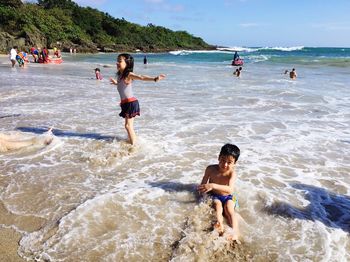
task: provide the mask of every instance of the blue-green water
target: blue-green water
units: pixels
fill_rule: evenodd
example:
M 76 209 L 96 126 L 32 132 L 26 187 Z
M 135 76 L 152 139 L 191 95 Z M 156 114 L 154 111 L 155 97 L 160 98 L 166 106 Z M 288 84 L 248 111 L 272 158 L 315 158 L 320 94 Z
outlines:
M 219 50 L 209 51 L 174 51 L 167 53 L 152 53 L 146 54 L 150 63 L 158 62 L 177 63 L 205 63 L 226 64 L 230 64 L 234 54 L 234 50 L 238 50 L 240 56 L 244 61 L 246 66 L 253 63 L 270 64 L 288 64 L 297 66 L 298 65 L 325 65 L 343 67 L 350 67 L 350 48 L 316 48 L 312 47 L 270 48 L 255 47 L 247 48 L 238 47 L 236 48 L 220 48 Z M 98 55 L 79 56 L 72 56 L 68 58 L 68 61 L 75 59 L 92 62 L 99 62 L 104 63 L 106 62 L 113 63 L 115 59 L 115 54 L 100 54 Z M 141 53 L 134 53 L 134 57 L 136 62 L 142 63 L 145 54 Z

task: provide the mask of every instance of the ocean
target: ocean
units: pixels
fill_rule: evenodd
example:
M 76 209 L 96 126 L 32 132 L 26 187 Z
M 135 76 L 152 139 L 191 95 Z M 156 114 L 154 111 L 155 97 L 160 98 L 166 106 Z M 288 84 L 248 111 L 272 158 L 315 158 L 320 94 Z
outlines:
M 136 118 L 134 126 L 139 142 L 135 147 L 128 144 L 123 119 L 119 117 L 119 96 L 115 87 L 107 80 L 116 74 L 116 54 L 63 54 L 64 62 L 60 65 L 30 64 L 24 68 L 11 68 L 7 58 L 0 58 L 0 132 L 31 137 L 42 135 L 49 127 L 53 127 L 54 141 L 47 147 L 33 147 L 0 154 L 0 202 L 13 217 L 13 221 L 2 221 L 0 227 L 13 229 L 22 235 L 17 254 L 29 261 L 285 261 L 350 261 L 350 48 L 314 48 L 300 47 L 250 48 L 236 47 L 210 51 L 177 51 L 159 54 L 146 54 L 149 64 L 143 65 L 143 53 L 135 53 L 135 73 L 155 76 L 161 73 L 166 74 L 166 79 L 157 83 L 137 81 L 133 84 L 134 93 L 140 102 L 141 116 Z M 216 219 L 208 198 L 202 198 L 196 191 L 207 165 L 216 163 L 221 146 L 226 143 L 235 143 L 242 151 L 236 167 L 237 178 L 235 190 L 238 195 L 242 245 L 234 245 L 213 231 L 212 224 Z M 234 50 L 238 50 L 245 63 L 240 78 L 234 77 L 231 62 Z M 93 79 L 96 66 L 100 68 L 104 78 L 101 82 Z M 296 68 L 297 80 L 290 80 L 284 71 Z

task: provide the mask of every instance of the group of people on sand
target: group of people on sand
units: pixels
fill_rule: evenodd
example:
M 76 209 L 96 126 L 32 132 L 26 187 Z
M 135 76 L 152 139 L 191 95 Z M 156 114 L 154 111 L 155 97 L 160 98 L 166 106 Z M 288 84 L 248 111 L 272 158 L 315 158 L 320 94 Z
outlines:
M 10 58 L 12 65 L 14 68 L 17 61 L 20 67 L 24 67 L 25 63 L 29 63 L 28 54 L 26 51 L 18 51 L 18 47 L 17 46 L 13 46 L 10 51 Z M 48 63 L 49 61 L 49 50 L 45 47 L 41 49 L 40 47 L 31 47 L 29 51 L 33 58 L 33 62 L 36 63 Z M 53 51 L 54 51 L 54 57 L 59 58 L 61 58 L 61 54 L 60 50 L 55 47 Z

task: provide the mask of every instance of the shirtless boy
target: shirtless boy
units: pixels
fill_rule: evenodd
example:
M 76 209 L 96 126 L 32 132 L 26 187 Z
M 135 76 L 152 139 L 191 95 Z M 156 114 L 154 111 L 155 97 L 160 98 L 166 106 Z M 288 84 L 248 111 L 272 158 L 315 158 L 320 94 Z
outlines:
M 240 154 L 240 150 L 236 145 L 230 144 L 226 144 L 221 149 L 218 160 L 220 164 L 210 165 L 206 168 L 204 176 L 201 183 L 198 187 L 199 192 L 204 193 L 208 193 L 212 197 L 216 213 L 217 221 L 214 227 L 222 236 L 224 232 L 223 213 L 224 213 L 230 227 L 234 229 L 234 233 L 230 236 L 230 240 L 238 240 L 239 235 L 238 222 L 235 216 L 234 209 L 238 203 L 236 198 L 233 196 L 234 188 L 234 184 L 236 179 L 235 166 Z
M 291 72 L 289 74 L 290 78 L 294 80 L 296 79 L 297 75 L 295 68 L 293 68 Z

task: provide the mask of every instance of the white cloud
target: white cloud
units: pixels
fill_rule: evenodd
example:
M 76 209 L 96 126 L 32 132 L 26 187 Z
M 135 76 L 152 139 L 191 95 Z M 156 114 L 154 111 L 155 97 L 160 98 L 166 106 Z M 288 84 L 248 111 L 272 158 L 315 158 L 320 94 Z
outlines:
M 261 26 L 261 24 L 255 23 L 240 23 L 239 26 L 242 27 L 246 28 L 251 27 L 257 27 Z
M 316 28 L 322 28 L 326 30 L 350 30 L 350 24 L 348 23 L 335 22 L 333 23 L 321 23 L 311 24 L 311 27 Z

